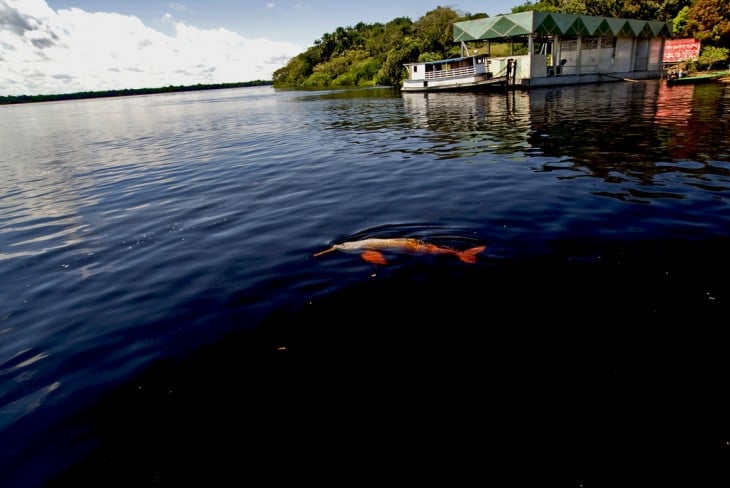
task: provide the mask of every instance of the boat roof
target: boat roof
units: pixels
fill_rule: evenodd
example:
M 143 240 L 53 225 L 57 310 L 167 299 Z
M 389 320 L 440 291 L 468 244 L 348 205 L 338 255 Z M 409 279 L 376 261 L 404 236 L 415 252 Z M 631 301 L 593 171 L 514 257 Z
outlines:
M 481 53 L 483 54 L 478 54 L 469 56 L 448 58 L 431 61 L 413 62 L 409 63 L 405 63 L 405 65 L 413 65 L 417 64 L 420 65 L 424 64 L 433 65 L 444 64 L 466 60 L 472 59 L 478 57 L 488 57 L 489 55 L 485 53 Z
M 500 39 L 534 34 L 553 35 L 564 35 L 632 37 L 671 37 L 671 24 L 666 22 L 582 15 L 534 11 L 529 11 L 453 23 L 453 36 L 455 42 L 491 39 Z

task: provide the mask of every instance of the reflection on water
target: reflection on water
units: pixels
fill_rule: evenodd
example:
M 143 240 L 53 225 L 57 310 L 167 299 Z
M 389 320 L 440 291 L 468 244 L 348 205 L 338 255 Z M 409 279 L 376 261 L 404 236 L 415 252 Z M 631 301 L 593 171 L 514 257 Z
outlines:
M 693 109 L 693 96 L 696 85 L 689 84 L 670 87 L 663 85 L 658 91 L 656 116 L 655 119 L 656 123 L 667 126 L 684 126 L 689 124 Z
M 706 161 L 726 159 L 730 153 L 727 134 L 729 129 L 726 115 L 730 110 L 730 95 L 728 95 L 727 84 L 711 83 L 704 85 L 680 85 L 668 87 L 662 83 L 657 101 L 656 122 L 664 144 L 668 147 L 672 158 L 678 160 L 687 160 Z
M 480 149 L 519 147 L 520 141 L 529 143 L 528 152 L 536 148 L 543 155 L 570 158 L 587 166 L 657 159 L 691 159 L 687 155 L 696 154 L 704 160 L 727 156 L 730 144 L 723 135 L 728 131 L 726 114 L 730 109 L 730 98 L 723 84 L 693 85 L 670 87 L 658 81 L 634 83 L 612 83 L 497 93 L 403 93 L 404 105 L 415 128 L 425 128 L 453 139 L 491 136 L 492 144 Z M 681 147 L 665 144 L 667 136 L 685 139 Z M 702 91 L 693 97 L 695 90 Z
M 413 129 L 427 129 L 430 133 L 424 136 L 435 142 L 439 157 L 445 159 L 475 156 L 486 151 L 501 154 L 520 153 L 528 148 L 527 143 L 529 126 L 530 96 L 529 92 L 507 91 L 503 93 L 403 93 L 404 104 Z
M 508 154 L 513 158 L 521 154 L 545 159 L 539 170 L 564 172 L 563 178 L 596 177 L 627 186 L 612 196 L 635 201 L 658 198 L 684 198 L 683 189 L 675 187 L 677 173 L 682 174 L 684 183 L 716 191 L 726 191 L 729 187 L 727 165 L 720 163 L 730 155 L 729 123 L 726 115 L 730 110 L 730 95 L 723 84 L 669 87 L 657 81 L 634 83 L 614 83 L 481 94 L 465 93 L 404 93 L 404 104 L 415 128 L 427 128 L 442 158 L 476 156 L 485 151 Z M 665 190 L 641 189 L 654 185 Z

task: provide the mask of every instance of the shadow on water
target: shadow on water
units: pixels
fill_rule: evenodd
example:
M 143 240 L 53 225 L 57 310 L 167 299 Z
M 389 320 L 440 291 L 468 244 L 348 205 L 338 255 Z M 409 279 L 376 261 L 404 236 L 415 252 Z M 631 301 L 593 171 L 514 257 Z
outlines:
M 723 400 L 729 373 L 722 325 L 730 300 L 728 241 L 706 242 L 646 242 L 611 245 L 575 241 L 555 242 L 552 255 L 520 261 L 485 258 L 470 266 L 444 256 L 406 262 L 377 272 L 377 279 L 356 282 L 302 305 L 278 308 L 255 330 L 238 331 L 180 361 L 163 360 L 118 388 L 82 416 L 99 446 L 84 460 L 56 479 L 50 486 L 152 486 L 231 479 L 238 484 L 268 480 L 348 484 L 355 482 L 439 482 L 498 481 L 507 476 L 517 484 L 537 482 L 569 486 L 656 486 L 662 483 L 728 481 L 727 463 L 730 426 Z

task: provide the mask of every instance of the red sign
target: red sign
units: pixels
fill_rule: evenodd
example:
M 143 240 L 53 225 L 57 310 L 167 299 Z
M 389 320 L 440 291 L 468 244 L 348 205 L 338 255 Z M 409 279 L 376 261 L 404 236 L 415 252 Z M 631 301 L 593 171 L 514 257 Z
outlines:
M 699 57 L 700 47 L 700 40 L 690 38 L 688 39 L 669 39 L 665 41 L 663 60 L 664 63 L 670 63 L 691 60 L 695 60 Z

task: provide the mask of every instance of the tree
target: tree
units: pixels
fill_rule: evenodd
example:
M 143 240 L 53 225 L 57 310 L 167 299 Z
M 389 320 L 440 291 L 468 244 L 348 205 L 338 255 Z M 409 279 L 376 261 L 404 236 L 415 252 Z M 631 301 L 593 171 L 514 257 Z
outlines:
M 686 6 L 679 12 L 673 20 L 672 25 L 672 33 L 674 37 L 680 38 L 686 36 L 687 19 L 690 9 L 691 8 Z
M 366 46 L 371 54 L 379 56 L 384 61 L 390 51 L 399 49 L 411 41 L 413 30 L 413 23 L 408 17 L 401 17 L 388 22 L 385 26 L 380 29 L 378 33 L 369 39 Z
M 687 13 L 694 0 L 664 0 L 660 6 L 658 20 L 669 22 L 673 22 L 683 11 Z
M 520 5 L 516 6 L 512 8 L 511 13 L 517 13 L 529 11 L 534 10 L 544 12 L 560 12 L 560 9 L 551 2 L 545 0 L 541 0 L 537 2 L 533 2 L 528 0 Z
M 701 41 L 708 42 L 712 45 L 730 47 L 730 10 L 727 5 L 727 0 L 696 0 L 696 2 L 691 8 L 687 16 L 687 21 L 686 32 Z
M 453 24 L 460 20 L 458 15 L 453 9 L 446 7 L 439 7 L 427 13 L 416 21 L 414 25 L 414 35 L 418 41 L 420 52 L 435 52 L 440 53 L 441 57 L 447 57 L 450 51 L 452 51 L 455 45 L 453 38 Z
M 540 0 L 536 3 L 529 1 L 512 9 L 513 13 L 531 10 L 550 12 L 622 18 L 629 18 L 645 20 L 656 20 L 671 21 L 683 7 L 691 4 L 692 0 Z
M 377 84 L 393 86 L 398 86 L 406 75 L 404 63 L 416 61 L 419 52 L 417 44 L 415 42 L 401 48 L 390 51 L 385 61 L 382 65 L 375 79 Z
M 289 61 L 287 65 L 277 70 L 273 74 L 273 80 L 274 86 L 295 86 L 303 84 L 306 79 L 313 73 L 314 67 L 321 62 L 321 58 L 318 46 L 315 46 L 296 56 Z
M 727 61 L 730 54 L 730 49 L 713 46 L 706 46 L 702 48 L 697 64 L 706 66 L 708 71 L 716 65 L 720 63 L 724 63 Z
M 333 35 L 334 42 L 335 46 L 334 50 L 334 54 L 341 54 L 352 46 L 352 39 L 350 35 L 349 31 L 342 27 L 338 27 Z

